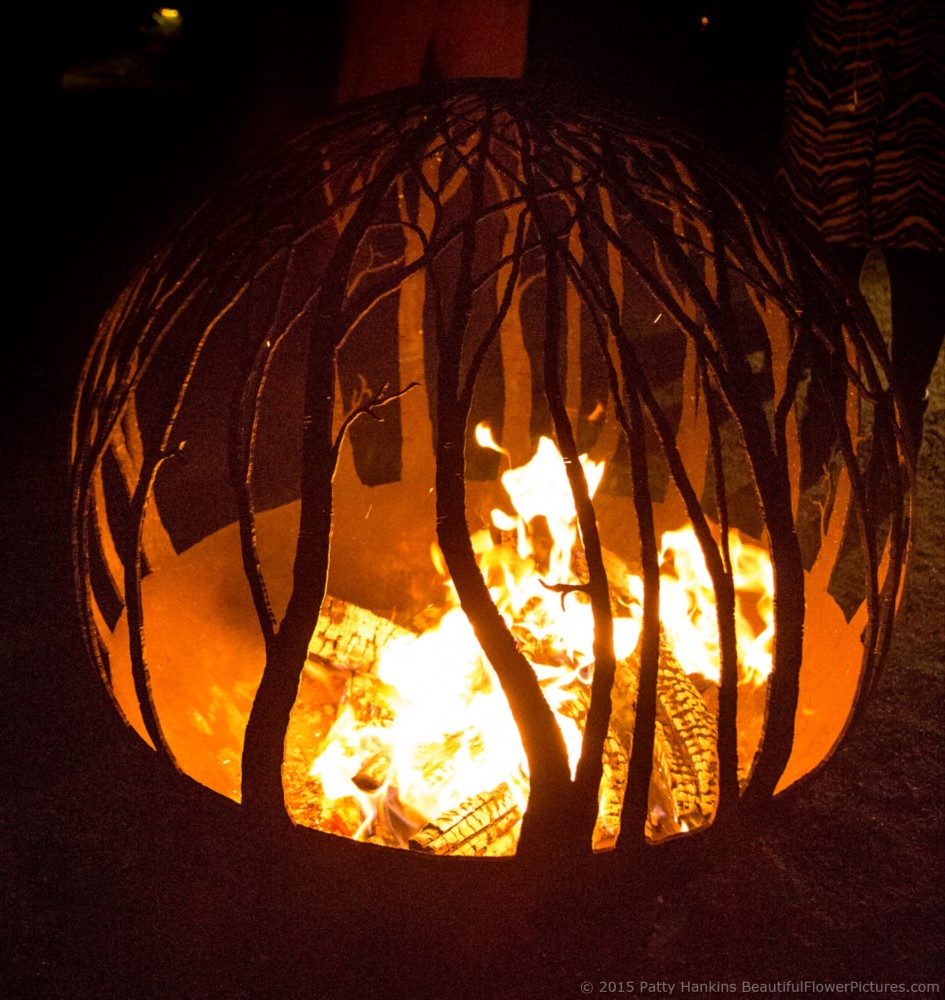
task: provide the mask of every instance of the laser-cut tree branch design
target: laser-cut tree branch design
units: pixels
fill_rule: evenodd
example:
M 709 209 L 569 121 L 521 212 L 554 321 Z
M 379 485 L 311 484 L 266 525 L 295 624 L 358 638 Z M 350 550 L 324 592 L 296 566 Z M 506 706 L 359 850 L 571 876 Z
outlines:
M 149 570 L 144 527 L 160 514 L 156 491 L 179 441 L 178 423 L 203 357 L 219 338 L 239 330 L 227 440 L 229 481 L 243 567 L 266 656 L 246 730 L 242 761 L 242 800 L 262 817 L 286 822 L 281 773 L 285 736 L 307 651 L 326 593 L 334 500 L 332 480 L 355 421 L 378 419 L 413 389 L 427 396 L 433 442 L 438 540 L 465 613 L 506 694 L 528 759 L 531 787 L 519 851 L 534 855 L 590 851 L 618 663 L 598 501 L 591 498 L 580 462 L 578 420 L 567 389 L 568 301 L 577 309 L 614 421 L 613 439 L 629 459 L 628 507 L 636 526 L 644 585 L 637 699 L 620 846 L 635 852 L 645 841 L 658 706 L 660 639 L 659 496 L 650 483 L 659 464 L 697 536 L 715 592 L 720 648 L 717 818 L 724 821 L 773 795 L 791 757 L 803 645 L 805 572 L 819 554 L 829 518 L 844 520 L 830 592 L 849 619 L 864 602 L 867 614 L 863 685 L 871 684 L 888 644 L 909 533 L 910 460 L 881 340 L 870 318 L 788 218 L 769 211 L 751 186 L 689 139 L 664 137 L 645 124 L 535 98 L 522 88 L 484 85 L 384 96 L 343 112 L 299 137 L 279 168 L 263 167 L 170 236 L 103 321 L 76 399 L 73 476 L 75 577 L 90 652 L 110 685 L 101 594 L 107 589 L 127 620 L 133 681 L 148 739 L 173 760 L 150 689 L 142 582 Z M 544 407 L 567 473 L 588 573 L 579 583 L 546 582 L 565 601 L 589 598 L 594 620 L 594 671 L 579 760 L 573 780 L 563 738 L 532 669 L 489 593 L 471 546 L 467 513 L 467 453 L 479 394 L 515 325 L 529 337 L 532 400 Z M 743 446 L 751 502 L 760 512 L 775 571 L 775 645 L 763 739 L 745 785 L 737 747 L 738 678 L 731 534 L 737 526 L 731 441 Z M 281 619 L 274 610 L 258 547 L 255 477 L 260 421 L 280 353 L 296 341 L 306 345 L 298 495 L 302 527 L 294 538 L 292 591 Z M 335 400 L 341 350 L 408 281 L 423 283 L 427 379 L 399 385 L 379 379 L 341 415 Z M 698 457 L 682 454 L 677 421 L 663 401 L 624 287 L 630 278 L 663 323 L 684 341 L 687 368 L 696 374 L 686 414 L 699 412 L 709 447 Z M 161 369 L 172 384 L 139 431 L 141 442 L 123 464 L 124 492 L 104 489 L 104 470 L 139 399 L 164 391 Z M 779 381 L 773 377 L 772 316 L 783 325 Z M 800 450 L 802 486 L 791 479 L 790 448 Z M 845 410 L 852 399 L 866 424 L 851 427 Z M 847 510 L 835 510 L 841 476 L 848 485 Z M 751 323 L 765 340 L 758 351 L 746 348 Z M 819 422 L 831 429 L 827 440 L 814 445 L 811 428 Z M 91 585 L 98 563 L 107 568 L 108 585 Z M 713 495 L 697 490 L 706 477 Z

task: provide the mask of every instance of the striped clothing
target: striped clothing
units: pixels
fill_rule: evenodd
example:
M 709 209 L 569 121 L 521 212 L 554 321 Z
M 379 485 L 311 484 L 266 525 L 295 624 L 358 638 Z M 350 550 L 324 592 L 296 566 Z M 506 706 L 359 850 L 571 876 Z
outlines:
M 787 78 L 785 124 L 777 182 L 783 194 L 832 242 L 860 248 L 876 244 L 888 247 L 945 250 L 945 5 L 939 0 L 814 0 Z

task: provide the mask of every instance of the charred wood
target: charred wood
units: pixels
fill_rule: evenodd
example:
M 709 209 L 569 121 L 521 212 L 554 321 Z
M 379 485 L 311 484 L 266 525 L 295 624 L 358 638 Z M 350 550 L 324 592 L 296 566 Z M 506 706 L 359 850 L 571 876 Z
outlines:
M 493 790 L 474 795 L 427 825 L 410 838 L 409 849 L 429 854 L 469 856 L 500 855 L 508 852 L 508 848 L 514 844 L 515 831 L 523 815 L 507 783 L 503 782 Z

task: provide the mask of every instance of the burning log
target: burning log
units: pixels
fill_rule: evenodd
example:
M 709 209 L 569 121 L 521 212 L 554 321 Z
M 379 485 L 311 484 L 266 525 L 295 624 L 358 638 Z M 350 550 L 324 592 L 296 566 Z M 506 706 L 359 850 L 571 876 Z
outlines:
M 714 808 L 718 789 L 717 722 L 663 637 L 661 637 L 657 708 L 657 731 L 661 738 L 661 749 L 666 755 L 668 767 L 663 772 L 671 776 L 672 793 L 677 816 L 690 827 L 701 825 Z
M 377 661 L 380 649 L 395 639 L 413 635 L 411 631 L 352 603 L 326 595 L 323 602 L 317 625 L 308 649 L 308 660 L 357 674 L 371 672 Z
M 387 749 L 383 748 L 372 754 L 356 775 L 351 779 L 353 784 L 362 791 L 367 793 L 374 792 L 382 787 L 387 777 L 391 763 L 391 755 Z
M 704 825 L 715 810 L 718 786 L 717 721 L 661 633 L 657 689 L 657 713 L 654 749 L 654 769 L 651 781 L 651 805 L 648 823 L 654 834 L 659 832 L 659 805 L 671 821 L 667 833 L 675 824 L 691 829 Z M 636 702 L 637 666 L 625 672 L 630 711 Z M 668 791 L 670 798 L 669 808 L 658 800 L 660 785 Z M 615 712 L 615 716 L 626 718 L 624 713 Z
M 676 657 L 661 625 L 657 694 L 657 721 L 654 749 L 654 768 L 651 780 L 649 833 L 654 834 L 654 814 L 665 813 L 690 829 L 704 824 L 714 810 L 718 792 L 717 724 L 715 716 Z M 601 817 L 604 828 L 617 829 L 627 775 L 637 694 L 639 663 L 635 655 L 618 663 L 614 691 L 614 714 L 604 749 L 604 784 L 612 783 L 618 794 L 605 796 Z M 628 578 L 626 567 L 617 557 L 605 550 L 604 554 L 610 586 L 611 610 L 615 618 L 625 617 L 635 601 L 625 582 Z M 586 577 L 587 569 L 583 551 L 577 547 L 572 553 L 572 570 L 582 579 Z M 589 700 L 589 690 L 577 684 L 585 693 L 579 709 L 580 719 L 585 717 Z
M 515 843 L 515 829 L 523 816 L 508 785 L 503 782 L 493 790 L 472 796 L 453 809 L 426 825 L 409 840 L 409 849 L 430 854 L 468 856 L 501 855 L 506 853 Z
M 716 745 L 717 724 L 714 716 L 662 635 L 660 647 L 657 694 L 657 722 L 654 745 L 654 767 L 651 779 L 649 833 L 657 835 L 659 818 L 664 813 L 670 820 L 668 832 L 672 832 L 673 820 L 689 829 L 703 825 L 714 811 L 718 784 L 718 763 Z M 604 784 L 606 791 L 602 805 L 600 824 L 604 831 L 618 829 L 632 741 L 639 663 L 635 655 L 618 663 L 614 692 L 614 711 L 604 747 Z M 575 698 L 562 709 L 563 714 L 584 718 L 589 702 L 589 688 L 573 681 L 568 690 Z
M 442 743 L 427 746 L 421 771 L 425 784 L 431 788 L 446 783 L 453 777 L 454 771 L 453 758 L 462 748 L 464 733 L 448 734 Z M 368 757 L 359 771 L 352 779 L 353 784 L 364 792 L 373 792 L 380 788 L 385 782 L 391 767 L 391 748 L 386 745 L 379 745 L 379 749 Z M 387 709 L 379 711 L 375 705 L 371 705 L 365 710 L 355 709 L 356 714 L 363 718 L 368 712 L 372 721 L 380 721 L 385 713 L 391 720 L 394 714 Z
M 382 684 L 375 672 L 380 650 L 387 644 L 397 639 L 414 635 L 411 631 L 352 603 L 328 595 L 323 601 L 317 627 L 309 644 L 306 670 L 310 673 L 319 666 L 348 673 L 343 702 L 351 705 L 356 716 L 362 721 L 382 724 L 389 723 L 393 717 L 387 698 L 383 697 Z

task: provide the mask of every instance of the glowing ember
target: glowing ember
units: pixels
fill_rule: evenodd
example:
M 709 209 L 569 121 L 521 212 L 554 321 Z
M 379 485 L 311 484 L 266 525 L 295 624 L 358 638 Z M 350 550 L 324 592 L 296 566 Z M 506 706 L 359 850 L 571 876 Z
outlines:
M 440 619 L 418 635 L 351 606 L 339 612 L 340 639 L 332 639 L 327 654 L 322 620 L 313 642 L 307 681 L 323 689 L 320 740 L 303 782 L 287 780 L 287 805 L 296 821 L 361 840 L 440 853 L 513 854 L 528 795 L 528 767 L 518 731 L 494 671 L 481 650 L 449 580 L 441 552 L 431 553 L 448 591 Z M 552 441 L 543 437 L 532 460 L 500 477 L 511 507 L 491 511 L 492 528 L 475 532 L 471 541 L 492 598 L 533 669 L 563 734 L 573 772 L 578 762 L 593 673 L 593 621 L 590 604 L 583 592 L 562 596 L 549 588 L 581 584 L 585 567 L 572 495 L 561 456 Z M 710 822 L 716 804 L 714 707 L 719 676 L 719 641 L 713 588 L 700 547 L 691 528 L 664 534 L 661 555 L 661 613 L 665 656 L 660 668 L 660 696 L 669 707 L 658 727 L 651 784 L 648 836 L 657 840 Z M 631 741 L 644 584 L 613 553 L 606 553 L 618 667 L 611 729 L 606 741 L 595 849 L 612 848 L 617 835 Z M 771 566 L 765 551 L 742 542 L 733 531 L 729 544 L 736 589 L 739 684 L 755 690 L 764 684 L 771 666 L 772 606 Z M 601 481 L 605 465 L 580 457 L 591 497 Z M 344 656 L 345 632 L 366 632 L 376 645 L 357 640 L 357 657 Z M 336 715 L 329 688 L 341 669 L 349 673 Z M 478 445 L 506 455 L 485 425 L 475 429 Z M 741 771 L 746 773 L 754 751 L 753 739 L 740 739 Z

